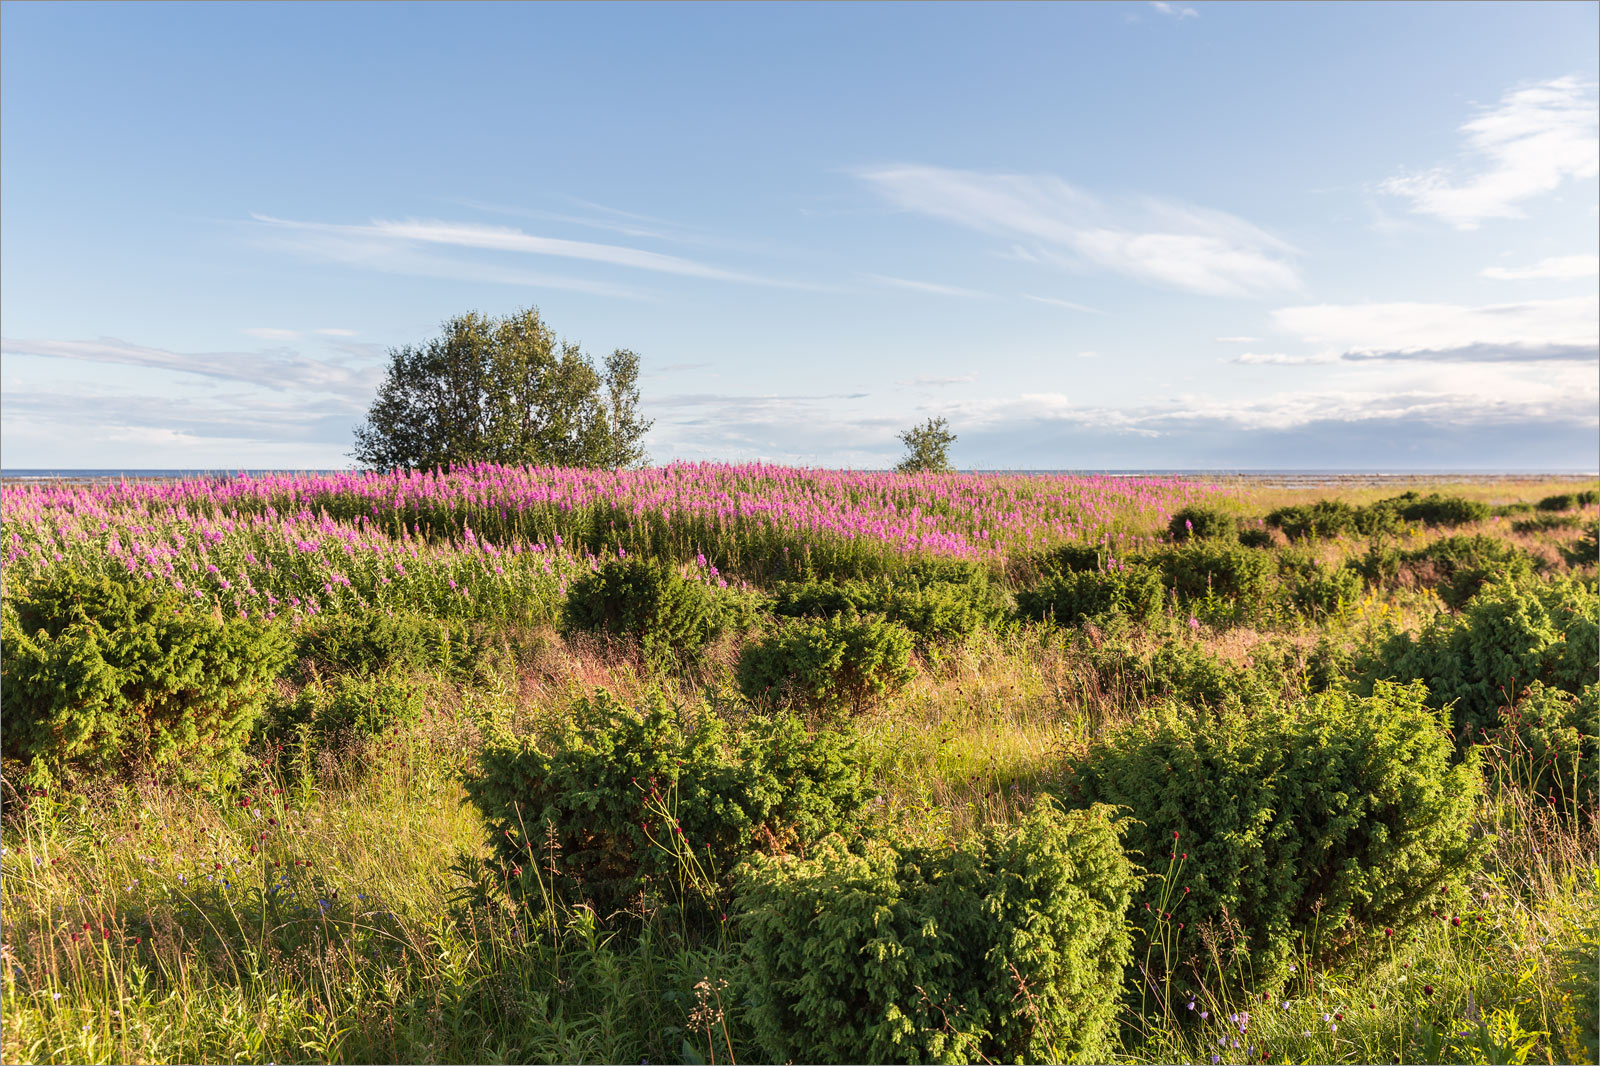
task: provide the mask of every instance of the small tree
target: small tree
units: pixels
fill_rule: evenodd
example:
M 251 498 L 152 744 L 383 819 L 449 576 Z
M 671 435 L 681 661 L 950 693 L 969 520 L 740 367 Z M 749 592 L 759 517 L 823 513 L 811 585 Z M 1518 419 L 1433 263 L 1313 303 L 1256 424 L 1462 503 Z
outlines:
M 895 469 L 902 473 L 914 473 L 921 472 L 942 473 L 952 470 L 948 458 L 948 447 L 958 439 L 955 434 L 949 432 L 946 418 L 938 417 L 929 420 L 900 434 L 899 439 L 907 446 L 907 454 Z
M 603 375 L 575 343 L 560 341 L 532 307 L 499 320 L 473 312 L 445 321 L 441 335 L 420 345 L 390 349 L 390 368 L 364 424 L 356 428 L 353 457 L 370 469 L 427 468 L 479 462 L 603 467 L 640 466 L 647 458 L 640 441 L 652 423 L 637 416 L 639 356 L 619 349 L 605 359 Z

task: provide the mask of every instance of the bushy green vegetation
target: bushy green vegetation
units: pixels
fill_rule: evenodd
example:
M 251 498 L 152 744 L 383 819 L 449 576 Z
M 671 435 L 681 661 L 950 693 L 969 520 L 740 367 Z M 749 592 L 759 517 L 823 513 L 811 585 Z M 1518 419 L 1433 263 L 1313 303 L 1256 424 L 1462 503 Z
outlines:
M 1167 708 L 1097 746 L 1070 767 L 1065 793 L 1073 803 L 1110 803 L 1129 808 L 1128 848 L 1156 877 L 1139 897 L 1152 920 L 1155 956 L 1146 958 L 1144 978 L 1191 987 L 1216 981 L 1273 991 L 1283 982 L 1295 957 L 1311 957 L 1324 966 L 1381 929 L 1402 930 L 1425 918 L 1440 898 L 1460 888 L 1482 850 L 1470 832 L 1481 784 L 1476 761 L 1452 765 L 1452 746 L 1440 715 L 1425 706 L 1426 690 L 1380 683 L 1370 698 L 1328 693 L 1303 705 L 1232 714 Z
M 485 748 L 481 773 L 466 780 L 467 795 L 482 813 L 499 872 L 516 898 L 558 896 L 595 903 L 602 916 L 625 909 L 713 902 L 733 868 L 752 852 L 782 853 L 803 848 L 827 834 L 849 829 L 865 801 L 862 777 L 846 737 L 824 731 L 812 736 L 793 718 L 748 720 L 736 737 L 703 706 L 674 706 L 658 695 L 640 708 L 626 707 L 603 691 L 574 702 L 562 731 L 545 742 L 526 736 Z
M 269 684 L 289 658 L 289 642 L 283 629 L 215 616 L 166 587 L 133 579 L 116 579 L 61 566 L 33 585 L 11 588 L 3 611 L 4 752 L 26 765 L 29 779 L 40 783 L 69 770 L 91 774 L 157 767 L 175 768 L 194 776 L 225 778 L 234 771 L 267 695 Z
M 685 577 L 669 564 L 650 560 L 619 559 L 608 561 L 573 584 L 568 593 L 562 620 L 568 632 L 583 630 L 601 632 L 636 643 L 645 664 L 652 669 L 664 669 L 684 661 L 711 640 L 718 628 L 717 606 L 707 585 Z
M 0 1043 L 5 1061 L 1297 1061 L 1592 1061 L 1595 1047 L 1600 626 L 1592 534 L 1581 511 L 1537 511 L 1494 487 L 1345 491 L 1319 505 L 1303 491 L 1124 490 L 1115 479 L 1017 479 L 689 467 L 631 473 L 486 470 L 255 490 L 5 497 L 3 850 L 0 854 Z M 151 709 L 190 716 L 197 745 L 152 743 Z M 168 675 L 181 658 L 209 665 L 177 686 Z M 74 756 L 29 757 L 41 738 Z M 16 662 L 50 681 L 19 688 Z M 1280 533 L 1251 514 L 1286 512 Z M 22 692 L 48 713 L 18 715 Z
M 1600 502 L 1600 493 L 1595 490 L 1587 490 L 1579 492 L 1555 494 L 1542 498 L 1536 505 L 1538 510 L 1548 512 L 1562 512 L 1584 507 L 1591 507 Z
M 735 673 L 740 691 L 752 702 L 774 706 L 787 706 L 818 713 L 848 710 L 859 713 L 905 686 L 913 677 L 911 633 L 894 623 L 871 615 L 837 614 L 822 619 L 799 619 L 782 624 L 766 636 L 745 645 Z
M 738 920 L 744 938 L 751 1027 L 770 1061 L 849 1062 L 1098 1061 L 1112 1049 L 1118 993 L 1131 948 L 1124 916 L 1136 881 L 1106 810 L 1064 813 L 1045 800 L 1014 826 L 983 832 L 954 847 L 875 841 L 853 851 L 834 840 L 809 859 L 757 860 L 743 879 Z

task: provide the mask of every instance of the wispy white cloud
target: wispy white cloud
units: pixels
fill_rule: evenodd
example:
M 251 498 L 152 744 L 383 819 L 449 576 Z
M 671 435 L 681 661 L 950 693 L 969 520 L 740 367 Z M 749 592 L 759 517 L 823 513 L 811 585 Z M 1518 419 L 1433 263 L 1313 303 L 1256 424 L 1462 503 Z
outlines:
M 1034 241 L 1033 254 L 1040 259 L 1098 267 L 1145 281 L 1203 294 L 1240 296 L 1299 288 L 1301 279 L 1289 260 L 1295 250 L 1252 224 L 1224 212 L 1147 197 L 1112 209 L 1096 198 L 1055 177 L 955 170 L 928 166 L 906 165 L 862 170 L 858 176 L 896 207 L 1014 240 L 1019 237 Z
M 942 387 L 975 382 L 979 376 L 977 372 L 972 372 L 964 375 L 954 376 L 921 376 L 895 381 L 896 385 L 915 387 Z
M 1039 296 L 1027 293 L 1023 293 L 1024 298 L 1046 304 L 1084 313 L 1105 316 L 1107 312 L 1090 306 L 1075 302 L 1056 298 Z
M 362 226 L 290 220 L 254 213 L 251 217 L 262 226 L 311 237 L 302 247 L 344 261 L 381 260 L 397 248 L 446 247 L 571 259 L 675 276 L 780 287 L 801 287 L 793 283 L 760 277 L 677 256 L 624 246 L 541 236 L 510 227 L 435 220 L 374 220 Z
M 340 337 L 352 337 L 358 335 L 358 331 L 340 328 L 324 328 L 313 331 L 318 334 L 327 336 Z
M 1259 341 L 1259 338 L 1248 336 L 1226 336 L 1214 338 L 1217 343 L 1255 343 Z
M 1559 280 L 1576 279 L 1600 275 L 1600 257 L 1592 254 L 1549 257 L 1543 259 L 1533 266 L 1520 268 L 1488 267 L 1480 272 L 1480 276 L 1500 280 Z
M 90 341 L 6 338 L 0 339 L 0 349 L 8 354 L 131 366 L 190 374 L 217 380 L 238 382 L 279 391 L 298 390 L 325 392 L 349 397 L 372 396 L 382 373 L 374 368 L 354 368 L 311 358 L 283 348 L 244 352 L 180 353 L 108 337 Z
M 1164 0 L 1151 0 L 1150 6 L 1163 15 L 1179 19 L 1199 17 L 1199 12 L 1191 7 L 1169 3 Z
M 1593 347 L 1600 332 L 1600 299 L 1592 296 L 1475 306 L 1443 303 L 1397 302 L 1287 307 L 1271 313 L 1274 323 L 1310 344 L 1338 352 L 1396 352 L 1462 349 L 1483 345 L 1509 348 L 1572 345 Z
M 1292 366 L 1327 364 L 1339 361 L 1339 355 L 1332 353 L 1305 355 L 1296 355 L 1281 353 L 1245 353 L 1223 360 L 1227 362 L 1242 365 L 1259 365 Z
M 1485 219 L 1523 217 L 1520 203 L 1555 190 L 1568 178 L 1594 178 L 1600 171 L 1600 113 L 1593 85 L 1571 75 L 1507 91 L 1496 107 L 1486 109 L 1461 127 L 1465 142 L 1460 164 L 1393 176 L 1380 185 L 1385 192 L 1409 199 L 1415 212 L 1433 216 L 1464 230 L 1476 229 Z
M 977 290 L 943 284 L 869 273 L 864 275 L 867 279 L 883 286 L 938 295 L 969 299 L 993 300 L 993 294 Z

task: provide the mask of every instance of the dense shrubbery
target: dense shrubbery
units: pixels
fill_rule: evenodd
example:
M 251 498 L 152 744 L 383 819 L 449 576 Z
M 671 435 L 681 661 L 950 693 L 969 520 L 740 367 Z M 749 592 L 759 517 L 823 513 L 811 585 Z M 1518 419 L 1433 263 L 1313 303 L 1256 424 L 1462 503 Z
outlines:
M 1505 779 L 1546 799 L 1562 811 L 1582 811 L 1592 818 L 1596 814 L 1597 723 L 1600 719 L 1600 685 L 1590 684 L 1577 696 L 1535 681 L 1509 706 L 1501 709 L 1501 725 L 1489 738 L 1488 750 Z
M 1274 576 L 1273 560 L 1268 555 L 1236 544 L 1218 543 L 1197 543 L 1162 551 L 1141 559 L 1145 563 L 1159 566 L 1166 583 L 1182 599 L 1196 601 L 1211 598 L 1228 600 L 1247 607 L 1266 597 Z
M 1563 556 L 1567 563 L 1574 566 L 1583 566 L 1597 564 L 1597 552 L 1600 552 L 1600 538 L 1596 538 L 1600 531 L 1600 525 L 1592 520 L 1585 528 L 1582 534 L 1571 546 L 1562 549 Z
M 785 617 L 828 617 L 839 614 L 879 614 L 911 631 L 924 651 L 931 651 L 944 644 L 960 644 L 998 613 L 991 588 L 984 582 L 957 583 L 938 580 L 916 583 L 908 580 L 896 585 L 882 579 L 873 581 L 825 581 L 780 583 L 774 590 L 772 612 Z
M 758 718 L 745 722 L 735 739 L 705 707 L 671 707 L 658 696 L 641 709 L 627 708 L 602 691 L 591 698 L 576 701 L 562 733 L 544 745 L 530 738 L 499 742 L 483 751 L 481 775 L 467 782 L 468 797 L 484 815 L 492 847 L 514 894 L 539 893 L 536 877 L 555 872 L 555 889 L 569 900 L 591 900 L 604 914 L 636 903 L 642 891 L 648 904 L 701 900 L 700 891 L 718 885 L 751 852 L 781 853 L 806 847 L 826 835 L 851 828 L 867 795 L 850 740 L 838 733 L 820 732 L 813 737 L 792 717 Z
M 1600 499 L 1600 490 L 1586 490 L 1581 492 L 1556 494 L 1541 499 L 1536 505 L 1539 510 L 1549 512 L 1569 511 L 1582 507 L 1594 506 Z
M 10 587 L 3 614 L 4 753 L 27 763 L 35 780 L 69 769 L 103 773 L 137 765 L 172 767 L 183 773 L 225 777 L 233 770 L 276 676 L 289 658 L 289 641 L 281 628 L 213 614 L 164 584 L 94 575 L 58 565 L 31 587 Z
M 1452 748 L 1439 713 L 1426 707 L 1421 686 L 1379 685 L 1374 696 L 1362 699 L 1331 691 L 1301 706 L 1256 708 L 1252 713 L 1187 713 L 1170 709 L 1121 732 L 1070 769 L 1066 790 L 1076 803 L 1107 802 L 1130 808 L 1127 846 L 1151 870 L 1160 871 L 1172 860 L 1178 889 L 1167 907 L 1179 923 L 1174 960 L 1197 957 L 1208 965 L 1199 930 L 1209 922 L 1225 942 L 1224 913 L 1248 939 L 1248 955 L 1220 960 L 1223 980 L 1269 988 L 1285 977 L 1291 956 L 1301 950 L 1318 959 L 1333 960 L 1358 938 L 1385 927 L 1402 928 L 1428 913 L 1430 898 L 1462 881 L 1480 848 L 1469 837 L 1481 781 L 1476 760 L 1451 767 Z M 1141 897 L 1158 908 L 1168 887 L 1156 882 Z
M 1540 513 L 1526 519 L 1517 520 L 1512 523 L 1513 531 L 1520 534 L 1540 533 L 1558 529 L 1580 528 L 1583 524 L 1582 516 L 1574 513 Z
M 1377 645 L 1357 667 L 1368 692 L 1377 679 L 1423 680 L 1433 707 L 1451 707 L 1459 741 L 1466 744 L 1499 723 L 1499 710 L 1535 681 L 1576 696 L 1597 679 L 1600 633 L 1595 582 L 1572 579 L 1490 583 L 1458 615 L 1436 617 L 1420 634 L 1394 633 Z
M 1124 918 L 1135 881 L 1105 810 L 1065 813 L 1044 800 L 1015 827 L 990 829 L 953 847 L 868 842 L 855 854 L 835 840 L 810 859 L 755 860 L 741 881 L 738 921 L 745 938 L 747 1009 L 757 1037 L 772 1062 L 1038 1062 L 1107 1061 L 1115 1034 L 1114 1020 L 1130 941 Z
M 1226 662 L 1197 645 L 1185 642 L 1169 642 L 1146 654 L 1111 641 L 1096 647 L 1086 643 L 1076 650 L 1092 672 L 1097 689 L 1143 707 L 1168 702 L 1191 708 L 1244 708 L 1275 702 L 1294 681 L 1287 676 L 1281 665 L 1266 658 L 1250 667 Z
M 1274 539 L 1270 530 L 1263 525 L 1242 528 L 1239 533 L 1239 541 L 1242 546 L 1253 548 L 1270 548 L 1274 543 Z
M 1363 574 L 1349 565 L 1328 566 L 1316 560 L 1300 559 L 1285 556 L 1281 562 L 1287 571 L 1284 578 L 1290 604 L 1299 612 L 1315 619 L 1336 619 L 1346 614 L 1360 599 L 1364 590 Z
M 304 622 L 296 633 L 295 657 L 303 674 L 374 673 L 389 669 L 450 674 L 470 673 L 480 656 L 463 623 L 410 612 L 389 614 L 376 612 L 322 614 Z
M 1196 504 L 1181 509 L 1174 513 L 1168 523 L 1168 534 L 1174 541 L 1183 542 L 1190 540 L 1235 539 L 1238 535 L 1238 520 L 1232 513 L 1217 507 Z
M 647 667 L 663 670 L 679 663 L 712 639 L 718 628 L 717 608 L 712 591 L 704 583 L 684 577 L 676 568 L 658 561 L 613 559 L 571 585 L 564 608 L 563 625 L 568 632 L 579 630 L 598 631 L 636 642 Z
M 1492 536 L 1477 534 L 1446 537 L 1412 550 L 1405 550 L 1392 545 L 1373 545 L 1355 567 L 1374 585 L 1389 586 L 1410 581 L 1420 587 L 1433 588 L 1448 606 L 1458 609 L 1465 605 L 1489 579 L 1515 579 L 1530 576 L 1536 567 L 1533 557 L 1515 546 Z
M 899 625 L 871 615 L 839 614 L 825 618 L 790 620 L 765 637 L 748 643 L 742 649 L 735 676 L 741 692 L 753 702 L 821 712 L 847 708 L 858 713 L 878 700 L 899 690 L 915 676 L 910 660 L 913 643 L 912 635 Z
M 1295 505 L 1277 509 L 1267 515 L 1265 520 L 1268 525 L 1281 529 L 1291 540 L 1309 537 L 1327 538 L 1353 533 L 1369 536 L 1396 530 L 1403 521 L 1438 526 L 1455 526 L 1483 520 L 1493 512 L 1488 505 L 1456 496 L 1446 496 L 1435 493 L 1423 495 L 1413 491 L 1360 507 L 1334 500 L 1321 500 L 1309 505 Z
M 1142 622 L 1151 621 L 1159 614 L 1166 598 L 1160 572 L 1151 567 L 1134 565 L 1107 570 L 1070 569 L 1063 572 L 1048 574 L 1032 587 L 1019 592 L 1017 596 L 1018 611 L 1025 617 L 1054 620 L 1063 625 L 1115 616 Z
M 270 735 L 283 739 L 300 739 L 313 749 L 339 748 L 415 724 L 421 719 L 425 706 L 424 690 L 415 677 L 395 670 L 381 670 L 373 673 L 361 672 L 312 679 L 291 698 L 272 707 L 267 724 Z

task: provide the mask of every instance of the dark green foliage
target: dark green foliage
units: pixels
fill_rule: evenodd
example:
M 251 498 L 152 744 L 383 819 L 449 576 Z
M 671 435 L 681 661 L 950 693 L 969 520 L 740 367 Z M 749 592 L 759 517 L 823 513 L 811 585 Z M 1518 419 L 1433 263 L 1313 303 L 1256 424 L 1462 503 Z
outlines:
M 936 417 L 898 435 L 908 452 L 895 469 L 900 473 L 945 473 L 951 470 L 948 455 L 949 446 L 957 440 L 956 435 L 948 431 L 948 421 L 942 417 Z
M 998 612 L 992 600 L 992 592 L 986 582 L 961 584 L 938 581 L 916 584 L 908 578 L 893 584 L 887 580 L 796 582 L 781 583 L 774 589 L 772 611 L 785 617 L 827 617 L 842 613 L 880 614 L 915 634 L 919 647 L 929 651 L 941 645 L 961 643 Z
M 1069 543 L 1057 547 L 1045 553 L 1040 560 L 1040 567 L 1046 571 L 1075 572 L 1100 571 L 1111 566 L 1113 558 L 1110 545 Z
M 1169 642 L 1148 653 L 1139 653 L 1111 642 L 1081 650 L 1096 675 L 1100 691 L 1115 693 L 1143 707 L 1171 701 L 1183 707 L 1223 708 L 1231 707 L 1240 709 L 1277 701 L 1289 680 L 1267 660 L 1248 667 L 1225 662 L 1195 643 Z
M 303 673 L 339 674 L 374 673 L 390 669 L 448 674 L 469 672 L 480 656 L 477 648 L 462 624 L 413 612 L 387 614 L 373 611 L 360 613 L 335 613 L 318 615 L 304 622 L 296 633 L 295 656 Z
M 901 626 L 872 615 L 838 614 L 826 618 L 793 620 L 782 625 L 772 634 L 744 645 L 735 674 L 741 692 L 753 702 L 818 712 L 848 709 L 858 713 L 903 687 L 915 675 L 910 660 L 913 636 Z
M 1548 496 L 1536 503 L 1539 510 L 1549 512 L 1561 512 L 1594 505 L 1600 501 L 1600 493 L 1595 490 L 1587 490 L 1574 493 L 1565 493 Z
M 1425 496 L 1415 492 L 1409 492 L 1372 505 L 1393 510 L 1399 517 L 1409 522 L 1419 522 L 1434 526 L 1455 526 L 1484 520 L 1491 515 L 1490 505 L 1456 496 L 1448 496 L 1432 493 Z
M 665 669 L 680 663 L 711 640 L 719 628 L 712 590 L 701 582 L 685 578 L 674 568 L 659 561 L 612 559 L 571 585 L 564 608 L 563 627 L 568 633 L 581 630 L 602 632 L 638 643 L 644 663 L 651 669 Z
M 413 676 L 387 670 L 374 673 L 341 674 L 311 680 L 291 699 L 273 708 L 267 724 L 269 735 L 288 738 L 304 729 L 303 739 L 314 749 L 337 749 L 413 725 L 421 719 L 425 706 L 424 689 Z
M 1512 523 L 1513 531 L 1520 534 L 1539 533 L 1559 529 L 1580 528 L 1583 524 L 1582 516 L 1574 513 L 1540 513 L 1530 518 L 1518 520 Z
M 603 916 L 633 904 L 642 892 L 647 904 L 704 901 L 702 891 L 717 896 L 731 871 L 752 852 L 782 853 L 807 847 L 827 834 L 849 830 L 856 823 L 867 794 L 852 742 L 842 734 L 824 731 L 811 736 L 793 717 L 754 718 L 743 723 L 736 739 L 704 706 L 673 707 L 656 695 L 641 709 L 629 708 L 602 691 L 575 702 L 563 732 L 544 745 L 526 737 L 492 744 L 483 752 L 481 774 L 466 783 L 468 798 L 484 815 L 494 854 L 516 896 L 541 892 L 535 872 L 555 872 L 554 886 L 564 899 L 591 901 Z
M 1298 612 L 1315 619 L 1335 619 L 1347 614 L 1360 599 L 1365 588 L 1362 574 L 1355 568 L 1344 564 L 1329 566 L 1315 560 L 1306 560 L 1289 565 L 1285 580 L 1290 602 Z
M 1531 513 L 1534 509 L 1534 504 L 1519 501 L 1503 504 L 1495 505 L 1490 509 L 1494 515 L 1505 517 Z
M 1286 536 L 1292 540 L 1309 537 L 1328 538 L 1356 531 L 1356 508 L 1341 501 L 1321 500 L 1313 504 L 1289 506 L 1272 511 L 1265 518 L 1266 524 L 1282 530 Z
M 1239 541 L 1242 546 L 1253 548 L 1269 548 L 1273 545 L 1274 541 L 1270 531 L 1263 527 L 1245 527 L 1239 531 Z
M 1412 491 L 1359 508 L 1338 500 L 1321 500 L 1309 505 L 1296 505 L 1277 509 L 1266 516 L 1266 524 L 1283 530 L 1291 540 L 1309 537 L 1327 538 L 1354 533 L 1370 536 L 1397 531 L 1403 522 L 1420 523 L 1437 526 L 1453 526 L 1483 520 L 1493 512 L 1488 505 L 1456 496 L 1444 496 L 1436 493 L 1425 495 Z
M 1488 739 L 1488 754 L 1506 779 L 1567 812 L 1582 811 L 1593 817 L 1596 808 L 1597 730 L 1600 726 L 1600 685 L 1590 684 L 1577 696 L 1535 681 L 1514 703 L 1501 709 L 1501 724 Z
M 1176 542 L 1185 542 L 1191 540 L 1236 540 L 1239 531 L 1237 518 L 1231 513 L 1220 508 L 1196 504 L 1181 509 L 1172 515 L 1168 525 L 1169 536 Z
M 1563 557 L 1569 565 L 1576 566 L 1594 565 L 1597 561 L 1597 552 L 1600 552 L 1600 538 L 1596 538 L 1600 530 L 1600 524 L 1590 521 L 1582 534 L 1571 546 L 1562 548 Z
M 1534 567 L 1532 557 L 1517 547 L 1495 537 L 1477 534 L 1451 536 L 1434 542 L 1404 556 L 1421 583 L 1434 586 L 1447 605 L 1460 609 L 1489 579 L 1514 579 L 1531 575 Z
M 1116 735 L 1069 770 L 1067 792 L 1075 803 L 1107 802 L 1131 809 L 1126 840 L 1130 853 L 1155 872 L 1175 866 L 1173 921 L 1181 922 L 1174 959 L 1207 958 L 1199 933 L 1204 922 L 1221 926 L 1224 907 L 1248 939 L 1248 972 L 1227 973 L 1229 981 L 1269 989 L 1283 980 L 1290 959 L 1301 950 L 1318 961 L 1333 962 L 1362 937 L 1381 936 L 1383 927 L 1402 929 L 1428 914 L 1431 899 L 1466 878 L 1483 846 L 1470 838 L 1481 785 L 1476 758 L 1451 767 L 1453 750 L 1440 713 L 1426 707 L 1423 688 L 1381 684 L 1368 699 L 1330 691 L 1303 705 L 1256 708 L 1251 714 L 1165 711 Z M 1163 884 L 1148 885 L 1142 898 L 1158 906 Z
M 1136 882 L 1106 810 L 1064 813 L 1045 799 L 1014 827 L 989 829 L 955 846 L 920 846 L 871 840 L 855 854 L 833 840 L 810 859 L 753 860 L 740 882 L 738 925 L 745 939 L 747 1017 L 771 1062 L 1109 1062 L 1123 971 L 1131 953 L 1124 916 Z
M 3 616 L 4 753 L 30 765 L 30 775 L 43 779 L 65 769 L 94 773 L 148 764 L 226 777 L 236 764 L 275 678 L 289 657 L 289 640 L 282 628 L 211 614 L 165 584 L 86 574 L 59 564 L 32 586 L 12 587 Z
M 1203 600 L 1209 597 L 1234 601 L 1245 608 L 1253 607 L 1268 594 L 1274 575 L 1275 565 L 1270 555 L 1235 544 L 1225 543 L 1195 543 L 1151 554 L 1141 561 L 1160 567 L 1166 585 L 1183 600 Z
M 1355 667 L 1367 692 L 1377 679 L 1420 680 L 1426 684 L 1432 707 L 1451 706 L 1458 740 L 1465 745 L 1499 724 L 1499 708 L 1535 681 L 1576 696 L 1593 683 L 1600 668 L 1600 614 L 1594 581 L 1568 579 L 1545 582 L 1530 580 L 1487 584 L 1458 615 L 1436 617 L 1420 634 L 1396 633 L 1384 640 Z
M 357 427 L 353 456 L 366 467 L 381 470 L 399 468 L 428 469 L 484 463 L 618 467 L 639 465 L 646 459 L 640 441 L 652 424 L 637 417 L 639 358 L 632 352 L 619 349 L 606 358 L 603 376 L 576 344 L 560 341 L 532 308 L 499 319 L 468 312 L 444 322 L 442 335 L 423 344 L 391 349 L 388 373 L 363 425 Z
M 1018 611 L 1025 617 L 1054 620 L 1060 624 L 1071 625 L 1087 620 L 1121 617 L 1146 623 L 1159 615 L 1166 598 L 1160 572 L 1151 567 L 1133 565 L 1107 570 L 1071 570 L 1047 575 L 1032 587 L 1017 593 Z

